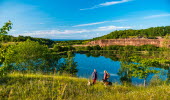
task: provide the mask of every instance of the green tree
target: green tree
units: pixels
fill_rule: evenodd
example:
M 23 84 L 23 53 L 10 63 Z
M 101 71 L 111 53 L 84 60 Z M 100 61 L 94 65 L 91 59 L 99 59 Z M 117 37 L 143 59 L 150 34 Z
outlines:
M 10 21 L 6 22 L 4 26 L 1 28 L 0 29 L 0 35 L 3 35 L 8 34 L 8 30 L 9 32 L 11 28 L 12 30 L 12 23 L 13 22 Z
M 45 57 L 45 61 L 44 66 L 41 66 L 43 67 L 39 69 L 43 69 L 43 72 L 52 72 L 57 73 L 55 72 L 59 71 L 60 66 L 58 65 L 59 61 L 62 57 L 62 56 L 57 54 L 57 52 L 48 52 Z
M 131 85 L 132 79 L 132 71 L 130 71 L 130 69 L 126 66 L 130 64 L 127 62 L 121 62 L 121 66 L 119 70 L 118 75 L 120 76 L 120 80 L 123 84 L 126 83 L 130 83 Z
M 59 52 L 63 51 L 63 48 L 61 46 L 55 45 L 54 44 L 53 50 L 57 52 Z
M 154 67 L 158 66 L 162 64 L 158 59 L 145 59 L 140 57 L 134 56 L 135 57 L 131 57 L 132 62 L 136 62 L 139 64 L 136 64 L 132 63 L 125 67 L 128 67 L 132 73 L 133 78 L 134 77 L 137 77 L 141 79 L 144 79 L 144 86 L 146 86 L 146 81 L 147 77 L 151 74 L 158 73 L 160 72 L 156 70 L 152 67 Z
M 101 50 L 101 47 L 98 45 L 94 46 L 93 45 L 93 50 Z
M 93 49 L 93 48 L 89 46 L 88 45 L 85 49 L 89 51 Z
M 18 45 L 13 45 L 8 48 L 4 56 L 5 60 L 4 61 L 4 65 L 5 67 L 9 67 L 13 68 L 11 70 L 27 71 L 31 71 L 44 70 L 42 69 L 41 69 L 43 65 L 44 67 L 44 62 L 46 61 L 45 57 L 48 52 L 48 48 L 45 46 L 41 45 L 37 42 L 32 42 L 34 41 L 27 40 L 27 41 L 19 43 Z
M 77 75 L 75 74 L 79 71 L 75 68 L 77 67 L 77 62 L 74 61 L 74 56 L 73 52 L 69 51 L 68 50 L 67 55 L 68 57 L 64 59 L 64 64 L 60 67 L 59 71 L 62 73 L 65 72 L 72 75 Z

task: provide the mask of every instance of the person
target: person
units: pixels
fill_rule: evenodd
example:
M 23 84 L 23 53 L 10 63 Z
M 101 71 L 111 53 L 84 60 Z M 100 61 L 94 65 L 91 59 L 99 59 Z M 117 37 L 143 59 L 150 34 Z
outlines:
M 95 68 L 94 71 L 92 74 L 93 85 L 94 83 L 95 85 L 97 78 L 97 72 Z
M 103 81 L 107 82 L 109 77 L 109 75 L 105 69 L 104 72 L 104 76 Z

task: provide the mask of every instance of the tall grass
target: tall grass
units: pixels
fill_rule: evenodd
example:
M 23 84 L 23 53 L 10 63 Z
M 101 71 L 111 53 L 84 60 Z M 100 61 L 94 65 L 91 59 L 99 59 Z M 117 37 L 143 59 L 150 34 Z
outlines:
M 87 86 L 87 79 L 73 77 L 62 75 L 63 76 L 55 75 L 31 74 L 30 74 L 11 73 L 7 76 L 0 79 L 0 99 L 3 100 L 9 99 L 10 100 L 62 100 L 60 99 L 69 100 L 81 100 L 112 100 L 168 100 L 169 97 L 170 99 L 170 84 L 166 84 L 156 85 L 152 86 L 152 85 L 146 87 L 140 86 L 125 86 L 117 84 L 113 84 L 112 86 L 108 86 L 106 87 L 100 82 L 92 86 Z

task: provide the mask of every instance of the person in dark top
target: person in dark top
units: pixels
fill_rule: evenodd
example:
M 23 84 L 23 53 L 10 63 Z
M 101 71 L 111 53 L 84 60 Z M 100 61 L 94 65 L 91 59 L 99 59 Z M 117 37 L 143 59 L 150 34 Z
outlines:
M 94 71 L 92 74 L 93 85 L 94 83 L 95 85 L 97 78 L 97 72 L 95 68 Z

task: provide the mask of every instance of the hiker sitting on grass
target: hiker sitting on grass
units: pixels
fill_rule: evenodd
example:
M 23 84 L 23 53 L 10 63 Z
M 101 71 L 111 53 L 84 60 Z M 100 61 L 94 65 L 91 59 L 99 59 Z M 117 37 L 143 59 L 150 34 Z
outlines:
M 95 68 L 94 71 L 92 74 L 93 85 L 94 83 L 95 85 L 97 78 L 97 72 Z

